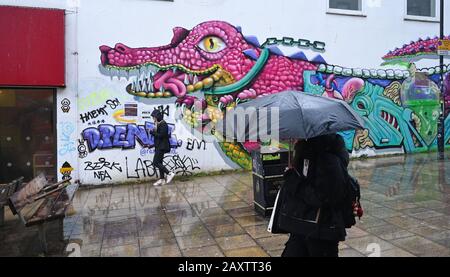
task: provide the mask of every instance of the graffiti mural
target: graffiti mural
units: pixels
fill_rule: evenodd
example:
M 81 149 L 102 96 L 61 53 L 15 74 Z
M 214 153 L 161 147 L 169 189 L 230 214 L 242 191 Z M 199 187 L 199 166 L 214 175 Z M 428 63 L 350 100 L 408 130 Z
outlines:
M 334 74 L 318 73 L 314 71 L 305 72 L 305 92 L 320 95 L 326 94 L 326 96 L 344 100 L 350 104 L 364 119 L 366 130 L 344 135 L 347 141 L 348 150 L 360 150 L 366 148 L 384 149 L 395 148 L 402 149 L 408 153 L 421 152 L 436 149 L 437 125 L 440 110 L 439 97 L 439 88 L 433 80 L 438 77 L 421 74 L 412 69 L 409 77 L 404 80 L 387 80 L 371 78 L 360 78 L 340 76 L 338 77 Z
M 96 150 L 104 150 L 117 148 L 126 150 L 127 149 L 135 149 L 136 145 L 136 142 L 143 147 L 152 148 L 154 147 L 154 138 L 149 132 L 155 128 L 154 122 L 146 122 L 145 125 L 127 124 L 129 125 L 113 125 L 105 124 L 83 130 L 82 137 L 87 143 L 89 152 L 93 152 Z M 178 148 L 182 144 L 173 133 L 175 129 L 175 124 L 169 124 L 169 131 L 171 148 Z
M 438 99 L 434 85 L 438 84 L 440 70 L 433 68 L 416 70 L 408 63 L 410 70 L 345 68 L 327 63 L 321 54 L 325 51 L 325 43 L 285 37 L 281 39 L 269 38 L 262 45 L 256 36 L 244 35 L 241 28 L 222 21 L 208 21 L 198 25 L 191 30 L 180 27 L 173 28 L 173 38 L 167 46 L 133 48 L 118 42 L 114 47 L 100 46 L 101 73 L 122 80 L 124 95 L 132 95 L 136 101 L 158 105 L 173 101 L 181 111 L 184 125 L 202 129 L 221 119 L 226 110 L 256 98 L 289 90 L 294 90 L 347 101 L 365 120 L 365 130 L 343 133 L 348 150 L 357 152 L 368 148 L 378 153 L 397 151 L 405 153 L 428 151 L 436 148 Z M 88 141 L 90 150 L 117 148 L 127 149 L 135 147 L 135 137 L 140 145 L 151 145 L 145 131 L 147 126 L 130 125 L 130 131 L 123 125 L 119 131 L 112 126 L 100 126 L 96 129 L 86 129 L 82 137 Z M 436 50 L 434 38 L 414 42 L 387 54 L 384 58 L 386 64 L 398 63 L 402 58 L 429 54 Z M 249 153 L 256 145 L 250 143 L 219 143 L 219 149 L 234 163 L 246 169 L 251 169 L 251 159 Z M 192 151 L 204 150 L 201 141 L 188 140 L 185 150 Z M 298 52 L 288 56 L 277 46 L 300 48 Z M 446 146 L 450 146 L 450 121 L 447 116 Z M 446 75 L 447 88 L 446 101 L 450 101 L 450 74 Z M 301 49 L 315 50 L 318 54 L 309 59 Z M 140 164 L 138 177 L 150 175 Z M 213 128 L 201 130 L 218 137 Z M 406 99 L 401 96 L 407 93 L 417 97 Z M 425 90 L 425 83 L 433 89 Z M 132 174 L 137 172 L 131 168 Z

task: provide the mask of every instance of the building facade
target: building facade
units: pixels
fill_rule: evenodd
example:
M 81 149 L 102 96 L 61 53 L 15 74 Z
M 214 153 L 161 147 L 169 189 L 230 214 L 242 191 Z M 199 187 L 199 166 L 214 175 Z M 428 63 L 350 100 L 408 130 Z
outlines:
M 437 150 L 437 125 L 440 109 L 439 97 L 440 71 L 435 53 L 439 31 L 439 0 L 323 0 L 317 1 L 261 0 L 257 1 L 219 0 L 132 1 L 126 0 L 32 0 L 0 0 L 2 49 L 7 49 L 1 56 L 0 93 L 0 183 L 23 175 L 29 179 L 41 172 L 56 180 L 71 177 L 86 185 L 96 185 L 153 179 L 158 174 L 153 165 L 153 139 L 147 132 L 153 125 L 150 115 L 155 108 L 163 112 L 170 126 L 172 151 L 165 158 L 166 166 L 181 176 L 215 171 L 251 168 L 250 152 L 254 144 L 219 143 L 210 127 L 220 118 L 225 109 L 256 97 L 292 89 L 345 100 L 362 116 L 366 124 L 364 131 L 343 133 L 349 151 L 355 156 L 416 153 Z M 446 147 L 450 147 L 450 117 L 446 117 Z M 30 42 L 22 37 L 28 32 L 40 35 Z M 450 84 L 449 67 L 445 65 L 446 84 Z M 11 32 L 20 22 L 24 23 L 20 32 Z M 446 33 L 450 33 L 450 23 L 445 23 Z M 450 19 L 450 8 L 445 8 L 446 17 Z M 28 52 L 35 55 L 25 57 Z

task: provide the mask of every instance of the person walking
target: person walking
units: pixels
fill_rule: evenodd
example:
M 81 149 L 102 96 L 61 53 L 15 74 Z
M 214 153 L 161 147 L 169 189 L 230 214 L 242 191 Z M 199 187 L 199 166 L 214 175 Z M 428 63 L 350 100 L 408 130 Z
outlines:
M 160 186 L 168 184 L 172 181 L 175 176 L 175 172 L 170 172 L 163 164 L 164 155 L 170 152 L 169 132 L 168 125 L 164 120 L 163 114 L 158 110 L 154 110 L 151 115 L 154 121 L 155 125 L 154 129 L 150 131 L 150 134 L 154 136 L 155 154 L 154 153 L 153 165 L 159 169 L 159 180 L 153 186 Z M 167 175 L 167 178 L 164 177 Z
M 293 167 L 285 173 L 285 195 L 282 199 L 279 218 L 280 227 L 288 233 L 290 237 L 283 252 L 281 257 L 338 257 L 338 247 L 340 241 L 345 241 L 346 233 L 346 224 L 343 210 L 347 208 L 345 204 L 347 177 L 347 169 L 349 162 L 349 155 L 342 137 L 336 134 L 332 134 L 311 139 L 298 141 L 295 146 Z

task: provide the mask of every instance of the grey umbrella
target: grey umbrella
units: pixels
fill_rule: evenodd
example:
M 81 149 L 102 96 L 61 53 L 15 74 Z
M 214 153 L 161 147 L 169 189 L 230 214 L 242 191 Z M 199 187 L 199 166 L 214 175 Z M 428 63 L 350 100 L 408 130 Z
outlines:
M 295 91 L 287 91 L 256 99 L 240 105 L 236 108 L 225 113 L 224 119 L 217 124 L 216 130 L 221 133 L 229 140 L 238 140 L 239 142 L 252 141 L 266 141 L 269 139 L 307 139 L 323 135 L 331 134 L 343 131 L 358 129 L 362 129 L 364 125 L 363 120 L 352 109 L 346 102 L 339 100 L 317 96 L 310 95 L 303 92 Z

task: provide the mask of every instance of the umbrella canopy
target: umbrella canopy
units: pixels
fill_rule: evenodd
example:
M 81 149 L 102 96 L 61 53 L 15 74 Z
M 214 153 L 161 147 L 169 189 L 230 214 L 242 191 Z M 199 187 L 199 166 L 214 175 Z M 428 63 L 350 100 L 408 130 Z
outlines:
M 266 141 L 269 139 L 307 139 L 323 135 L 331 134 L 343 131 L 358 129 L 362 129 L 364 125 L 363 120 L 352 109 L 346 102 L 325 97 L 310 95 L 303 92 L 295 91 L 287 91 L 256 99 L 240 105 L 236 108 L 227 112 L 223 120 L 218 123 L 216 130 L 224 135 L 225 138 L 231 140 L 237 140 L 241 142 L 250 141 Z

